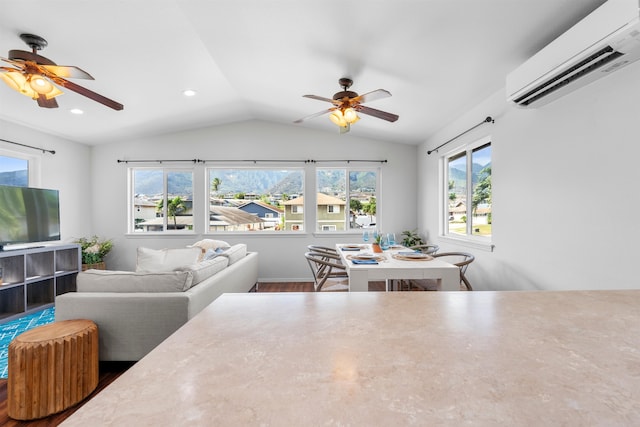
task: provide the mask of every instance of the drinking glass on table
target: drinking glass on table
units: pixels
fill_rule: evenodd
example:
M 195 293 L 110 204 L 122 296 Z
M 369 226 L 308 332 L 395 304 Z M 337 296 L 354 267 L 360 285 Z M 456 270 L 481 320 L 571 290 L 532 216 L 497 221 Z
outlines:
M 368 242 L 369 240 L 369 233 L 366 229 L 363 233 L 363 240 L 364 242 Z
M 396 244 L 396 240 L 395 233 L 388 233 L 387 237 L 389 246 L 392 246 Z
M 387 237 L 383 235 L 382 236 L 380 240 L 380 247 L 382 250 L 386 250 L 389 249 L 389 242 Z

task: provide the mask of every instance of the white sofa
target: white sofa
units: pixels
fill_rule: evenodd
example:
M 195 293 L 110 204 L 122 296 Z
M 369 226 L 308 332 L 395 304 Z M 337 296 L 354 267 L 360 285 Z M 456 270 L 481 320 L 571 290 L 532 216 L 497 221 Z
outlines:
M 246 246 L 242 244 L 231 247 L 224 255 L 211 259 L 168 269 L 173 266 L 161 259 L 165 271 L 146 271 L 139 266 L 136 272 L 90 270 L 77 274 L 77 292 L 70 292 L 57 296 L 55 300 L 55 321 L 81 318 L 93 320 L 97 324 L 99 333 L 99 357 L 101 361 L 137 361 L 144 356 L 223 293 L 242 293 L 250 291 L 258 279 L 258 253 L 246 251 Z M 138 261 L 142 257 L 139 248 Z

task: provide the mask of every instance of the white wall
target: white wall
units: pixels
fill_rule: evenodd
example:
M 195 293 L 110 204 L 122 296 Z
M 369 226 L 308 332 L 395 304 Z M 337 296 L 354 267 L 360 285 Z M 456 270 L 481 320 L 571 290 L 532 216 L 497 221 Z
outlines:
M 499 92 L 424 143 L 419 149 L 420 193 L 424 195 L 418 206 L 418 227 L 445 250 L 468 250 L 478 257 L 468 270 L 468 276 L 476 289 L 495 290 L 545 289 L 550 290 L 639 288 L 637 269 L 640 228 L 635 222 L 638 205 L 637 187 L 640 177 L 637 161 L 640 151 L 639 125 L 640 111 L 640 63 L 636 63 L 539 109 L 520 109 L 506 105 L 504 91 Z M 485 135 L 492 135 L 493 234 L 494 252 L 452 245 L 439 238 L 439 156 L 449 149 Z M 427 156 L 426 152 L 481 121 L 488 115 L 494 116 L 496 123 L 482 126 L 450 144 L 438 154 Z
M 351 134 L 341 135 L 305 129 L 294 125 L 288 126 L 256 121 L 250 121 L 130 141 L 120 141 L 92 148 L 92 176 L 94 192 L 91 203 L 94 208 L 94 233 L 114 239 L 114 250 L 107 258 L 108 268 L 128 270 L 135 268 L 136 247 L 141 246 L 156 248 L 184 246 L 205 237 L 202 233 L 204 226 L 198 225 L 196 236 L 129 236 L 125 235 L 127 222 L 127 168 L 138 164 L 117 163 L 117 160 L 150 159 L 294 159 L 332 160 L 341 159 L 387 159 L 388 163 L 381 166 L 382 180 L 381 196 L 385 202 L 378 205 L 381 228 L 386 232 L 398 232 L 415 228 L 417 223 L 416 146 L 381 142 L 358 138 Z M 319 237 L 307 232 L 292 236 L 269 236 L 252 234 L 234 235 L 227 234 L 219 237 L 232 243 L 246 242 L 250 251 L 260 252 L 259 276 L 261 280 L 311 280 L 311 275 L 303 255 L 307 245 L 313 243 L 331 246 L 338 242 L 360 241 L 360 235 L 336 235 Z M 204 166 L 196 166 L 195 193 L 205 194 Z M 314 183 L 306 182 L 306 193 L 314 192 Z
M 7 140 L 48 150 L 54 150 L 55 154 L 46 153 L 0 141 L 0 148 L 24 154 L 35 158 L 40 165 L 36 182 L 31 182 L 30 186 L 59 190 L 60 198 L 61 234 L 62 241 L 70 241 L 92 232 L 91 222 L 92 212 L 91 197 L 93 190 L 91 179 L 91 166 L 90 147 L 0 120 L 1 138 Z

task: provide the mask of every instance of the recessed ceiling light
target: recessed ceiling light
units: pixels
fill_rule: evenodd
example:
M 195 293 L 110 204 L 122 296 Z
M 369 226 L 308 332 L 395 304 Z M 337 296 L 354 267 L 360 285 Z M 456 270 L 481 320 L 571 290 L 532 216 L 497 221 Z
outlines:
M 76 108 L 70 110 L 71 113 L 77 115 L 82 115 L 84 113 L 83 110 Z
M 189 89 L 183 91 L 183 95 L 187 96 L 188 97 L 195 96 L 196 94 L 197 93 L 193 90 Z

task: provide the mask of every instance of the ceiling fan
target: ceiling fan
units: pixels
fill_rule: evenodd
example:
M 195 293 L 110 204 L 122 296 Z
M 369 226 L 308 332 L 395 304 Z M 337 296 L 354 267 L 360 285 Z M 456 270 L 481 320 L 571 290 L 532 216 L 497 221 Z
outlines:
M 17 50 L 9 50 L 9 58 L 0 57 L 0 59 L 14 67 L 0 66 L 0 78 L 10 87 L 20 93 L 37 101 L 38 105 L 45 108 L 57 108 L 58 104 L 55 98 L 63 93 L 57 86 L 68 89 L 102 104 L 115 110 L 123 110 L 123 105 L 68 80 L 65 78 L 78 78 L 94 80 L 92 76 L 80 68 L 73 66 L 60 66 L 47 58 L 38 55 L 37 51 L 42 49 L 48 45 L 47 41 L 42 37 L 31 34 L 21 34 L 20 37 L 26 44 L 32 48 L 32 52 Z
M 333 107 L 305 117 L 297 120 L 293 123 L 299 123 L 325 114 L 330 113 L 329 117 L 331 121 L 340 127 L 340 133 L 347 133 L 350 129 L 350 125 L 360 120 L 357 113 L 361 113 L 382 119 L 391 122 L 395 122 L 399 117 L 398 115 L 375 109 L 362 105 L 364 103 L 392 96 L 391 93 L 383 89 L 379 89 L 360 95 L 355 92 L 348 90 L 354 82 L 349 78 L 344 77 L 339 79 L 339 84 L 344 90 L 334 94 L 332 99 L 327 98 L 315 95 L 304 95 L 303 97 L 329 102 L 333 104 Z

